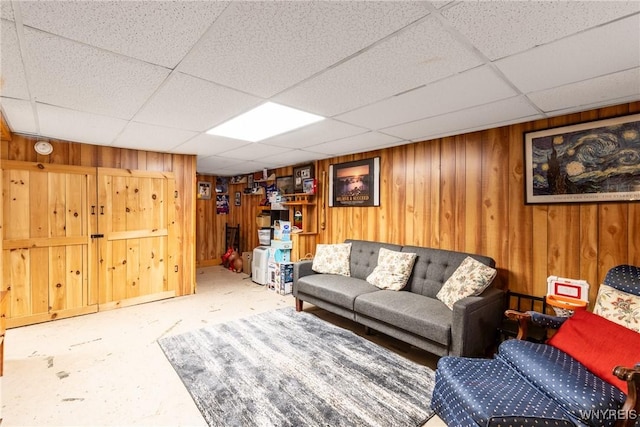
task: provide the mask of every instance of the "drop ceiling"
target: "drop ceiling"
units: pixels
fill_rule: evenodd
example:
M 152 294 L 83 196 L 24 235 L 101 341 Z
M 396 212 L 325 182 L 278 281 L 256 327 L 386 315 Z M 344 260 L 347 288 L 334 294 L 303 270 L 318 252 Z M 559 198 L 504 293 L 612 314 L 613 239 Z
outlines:
M 640 1 L 605 1 L 416 1 L 264 1 L 1 1 L 1 109 L 12 132 L 108 146 L 197 155 L 198 173 L 230 176 L 317 160 L 640 100 Z M 206 135 L 205 131 L 268 100 L 327 117 L 324 121 L 255 143 Z

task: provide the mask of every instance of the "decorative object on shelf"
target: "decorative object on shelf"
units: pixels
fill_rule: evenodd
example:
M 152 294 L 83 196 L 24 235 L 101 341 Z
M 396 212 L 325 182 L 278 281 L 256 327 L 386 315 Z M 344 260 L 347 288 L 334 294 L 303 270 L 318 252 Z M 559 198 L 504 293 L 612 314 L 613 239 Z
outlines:
M 329 207 L 361 207 L 380 206 L 380 157 L 373 158 L 337 164 L 330 165 L 329 172 Z
M 530 204 L 539 203 L 629 201 L 640 200 L 640 113 L 627 116 L 532 132 L 524 133 L 525 155 L 525 180 L 526 186 L 525 203 Z
M 294 189 L 294 193 L 303 193 L 303 183 L 305 179 L 314 178 L 314 164 L 309 164 L 307 165 L 294 167 L 293 169 Z
M 247 176 L 241 175 L 237 176 L 234 176 L 229 179 L 229 183 L 232 184 L 236 184 L 247 183 Z
M 236 193 L 235 191 L 235 197 L 234 202 L 235 206 L 241 206 L 241 192 L 237 191 Z
M 303 182 L 303 193 L 313 195 L 316 193 L 317 187 L 317 182 L 315 178 L 310 178 L 308 179 L 304 179 Z
M 222 195 L 216 195 L 216 213 L 219 214 L 228 214 L 229 212 L 229 195 L 225 194 L 220 194 Z
M 198 190 L 197 197 L 198 199 L 207 200 L 211 199 L 211 183 L 209 182 L 203 181 L 199 181 L 198 184 Z
M 276 186 L 277 190 L 281 195 L 292 194 L 294 193 L 294 187 L 293 176 L 289 175 L 290 176 L 276 177 Z
M 44 141 L 40 140 L 42 141 L 37 141 L 34 145 L 34 150 L 39 154 L 44 155 L 48 155 L 52 153 L 53 152 L 53 148 L 52 144 L 47 141 Z

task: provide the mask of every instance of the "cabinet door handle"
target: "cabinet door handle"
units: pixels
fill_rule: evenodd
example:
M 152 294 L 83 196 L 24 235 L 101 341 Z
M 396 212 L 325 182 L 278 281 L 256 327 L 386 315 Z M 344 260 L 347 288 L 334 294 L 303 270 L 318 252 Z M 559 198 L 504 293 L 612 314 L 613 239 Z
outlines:
M 100 207 L 100 215 L 104 215 L 104 207 L 102 204 Z
M 91 208 L 91 215 L 95 215 L 95 210 L 96 206 L 94 205 L 92 205 Z

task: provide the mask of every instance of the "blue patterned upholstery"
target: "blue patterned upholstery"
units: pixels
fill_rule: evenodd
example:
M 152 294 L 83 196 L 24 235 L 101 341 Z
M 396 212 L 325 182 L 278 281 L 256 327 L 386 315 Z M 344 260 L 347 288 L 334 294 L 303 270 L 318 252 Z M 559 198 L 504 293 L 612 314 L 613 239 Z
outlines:
M 499 426 L 612 426 L 615 422 L 615 415 L 624 403 L 626 396 L 622 391 L 588 371 L 583 365 L 562 351 L 548 345 L 516 340 L 507 340 L 502 343 L 495 358 L 490 360 L 455 357 L 444 357 L 439 360 L 436 372 L 436 383 L 432 400 L 432 408 L 450 426 L 472 427 Z M 604 280 L 605 284 L 631 294 L 640 295 L 640 266 L 620 265 L 610 269 Z M 533 323 L 557 328 L 566 319 L 531 312 Z M 635 427 L 640 427 L 640 416 L 635 422 Z
M 604 283 L 621 291 L 636 295 L 640 295 L 640 267 L 629 265 L 620 265 L 610 269 L 605 276 Z
M 598 426 L 613 425 L 615 420 L 611 419 L 607 420 L 597 419 L 597 415 L 604 412 L 597 412 L 621 409 L 626 396 L 619 389 L 591 373 L 580 363 L 565 353 L 552 346 L 524 341 L 508 340 L 501 344 L 497 358 L 509 365 L 538 390 L 550 397 L 576 418 L 580 418 L 589 425 Z M 586 419 L 585 408 L 595 409 L 590 419 Z
M 490 360 L 453 357 L 444 357 L 439 360 L 436 372 L 436 383 L 432 399 L 432 407 L 449 426 L 507 426 L 511 425 L 526 426 L 575 426 L 570 417 L 561 409 L 559 405 L 526 382 L 503 361 L 498 359 Z M 542 425 L 539 421 L 546 421 Z

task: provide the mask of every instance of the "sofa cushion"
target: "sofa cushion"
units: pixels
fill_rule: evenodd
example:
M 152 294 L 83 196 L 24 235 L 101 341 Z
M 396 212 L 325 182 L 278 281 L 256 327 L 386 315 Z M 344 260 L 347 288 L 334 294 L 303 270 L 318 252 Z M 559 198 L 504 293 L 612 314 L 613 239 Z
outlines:
M 300 278 L 297 282 L 297 292 L 309 295 L 321 299 L 350 310 L 354 310 L 354 299 L 360 295 L 381 290 L 363 280 L 345 276 L 328 274 L 315 274 Z
M 382 289 L 386 289 L 398 291 L 405 287 L 413 268 L 416 254 L 406 252 L 394 251 L 381 247 L 379 253 L 377 264 L 372 273 L 367 277 L 366 281 Z
M 627 293 L 609 286 L 602 284 L 599 289 L 594 308 L 593 313 L 601 316 L 613 322 L 640 333 L 640 296 Z
M 499 360 L 490 360 L 453 357 L 443 357 L 438 362 L 436 373 L 436 383 L 432 400 L 432 407 L 449 426 L 511 426 L 576 426 L 558 404 L 525 381 L 507 364 Z
M 466 257 L 460 265 L 445 283 L 436 296 L 440 300 L 448 307 L 453 310 L 453 305 L 459 300 L 466 297 L 480 295 L 491 283 L 495 277 L 497 272 L 494 268 L 488 266 L 470 257 Z
M 377 290 L 377 292 L 362 294 L 356 298 L 354 307 L 357 313 L 366 316 L 426 338 L 448 347 L 450 341 L 450 332 L 452 320 L 452 312 L 438 300 L 404 291 Z
M 491 267 L 495 267 L 495 261 L 491 258 L 480 255 L 470 254 L 440 249 L 420 247 L 416 246 L 402 246 L 402 252 L 409 252 L 417 254 L 412 273 L 408 282 L 404 289 L 419 294 L 429 297 L 434 298 L 447 280 L 454 272 L 466 257 L 469 256 Z
M 351 243 L 344 243 L 340 244 L 316 244 L 316 253 L 313 259 L 312 268 L 316 273 L 335 274 L 346 276 L 350 276 L 350 261 Z
M 614 376 L 612 372 L 615 367 L 619 365 L 631 367 L 640 362 L 640 334 L 610 321 L 602 317 L 584 310 L 577 310 L 573 315 L 565 321 L 554 336 L 547 343 L 567 353 L 584 365 L 597 376 L 625 391 L 627 387 L 626 383 Z
M 350 262 L 350 273 L 352 277 L 358 278 L 364 280 L 372 273 L 377 264 L 378 257 L 380 248 L 383 247 L 390 250 L 399 251 L 402 246 L 390 244 L 369 241 L 346 239 L 345 243 L 352 243 Z
M 566 353 L 550 345 L 518 340 L 507 340 L 500 345 L 497 358 L 504 361 L 514 368 L 518 373 L 542 392 L 556 401 L 577 418 L 587 417 L 587 412 L 580 413 L 586 409 L 594 409 L 593 413 L 588 413 L 592 418 L 584 421 L 596 426 L 603 425 L 603 420 L 598 418 L 599 411 L 618 410 L 626 396 L 618 389 L 587 370 L 583 365 Z

